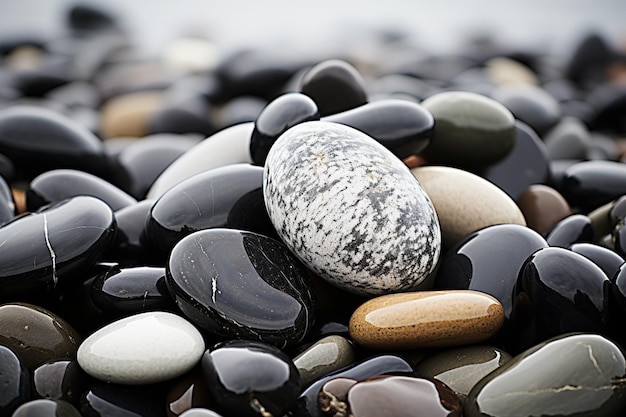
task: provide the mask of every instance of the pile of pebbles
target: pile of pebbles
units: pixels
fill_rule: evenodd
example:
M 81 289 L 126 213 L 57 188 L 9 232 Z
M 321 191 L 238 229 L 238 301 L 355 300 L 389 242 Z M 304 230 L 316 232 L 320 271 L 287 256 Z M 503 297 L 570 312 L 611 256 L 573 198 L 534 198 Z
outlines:
M 575 415 L 622 416 L 626 410 L 626 97 L 626 55 L 597 34 L 583 36 L 563 62 L 539 52 L 511 50 L 485 42 L 458 56 L 427 55 L 392 35 L 372 40 L 375 53 L 326 56 L 288 55 L 262 49 L 240 50 L 217 59 L 208 40 L 182 38 L 158 60 L 139 59 L 114 14 L 81 4 L 67 10 L 66 33 L 58 38 L 0 38 L 0 416 L 144 416 L 148 417 L 285 416 L 482 416 Z

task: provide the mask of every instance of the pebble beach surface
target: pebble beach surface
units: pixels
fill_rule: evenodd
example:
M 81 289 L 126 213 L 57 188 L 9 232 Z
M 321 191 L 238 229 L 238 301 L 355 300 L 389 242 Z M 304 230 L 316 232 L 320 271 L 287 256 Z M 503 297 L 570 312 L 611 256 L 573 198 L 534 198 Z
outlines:
M 463 54 L 426 53 L 393 31 L 370 34 L 358 50 L 282 54 L 266 48 L 242 48 L 220 55 L 205 37 L 182 36 L 156 59 L 138 54 L 116 11 L 78 2 L 65 10 L 62 34 L 49 38 L 26 32 L 0 35 L 0 417 L 227 417 L 594 416 L 621 417 L 626 409 L 626 51 L 596 32 L 581 34 L 563 57 L 486 40 L 469 44 Z

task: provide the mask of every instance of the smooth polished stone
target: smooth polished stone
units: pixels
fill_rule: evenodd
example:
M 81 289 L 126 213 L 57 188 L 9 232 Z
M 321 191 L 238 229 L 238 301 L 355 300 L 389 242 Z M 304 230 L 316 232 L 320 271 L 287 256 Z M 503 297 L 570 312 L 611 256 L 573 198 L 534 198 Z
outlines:
M 324 121 L 339 123 L 352 127 L 372 137 L 401 159 L 414 154 L 418 154 L 427 147 L 433 136 L 435 127 L 433 115 L 419 104 L 406 100 L 389 98 L 375 101 L 338 113 L 325 117 Z
M 12 303 L 0 305 L 0 344 L 9 348 L 17 354 L 28 371 L 32 372 L 41 365 L 51 360 L 63 358 L 74 359 L 79 345 L 83 339 L 70 324 L 50 311 L 37 306 L 24 303 Z
M 382 417 L 416 417 L 426 415 L 436 417 L 462 417 L 462 404 L 453 392 L 441 382 L 427 379 L 403 376 L 380 376 L 358 381 L 348 388 L 345 398 L 340 400 L 327 386 L 336 380 L 329 381 L 320 393 L 320 402 L 328 414 L 333 416 L 340 415 L 341 410 L 345 407 L 349 410 L 350 416 L 359 417 L 374 415 Z
M 202 409 L 215 408 L 215 401 L 211 396 L 202 372 L 201 362 L 192 369 L 192 370 L 181 376 L 172 382 L 165 399 L 167 417 L 176 417 L 182 415 L 189 409 L 202 407 Z
M 34 211 L 47 204 L 56 202 L 80 195 L 87 195 L 96 197 L 105 202 L 115 211 L 138 202 L 135 198 L 120 189 L 112 184 L 94 175 L 82 171 L 65 169 L 58 169 L 45 172 L 33 179 L 29 184 L 26 190 L 26 202 L 28 211 Z
M 570 332 L 583 331 L 605 334 L 608 329 L 608 309 L 610 281 L 601 268 L 584 256 L 564 248 L 550 247 L 538 250 L 527 259 L 520 271 L 514 292 L 514 303 L 512 317 L 517 339 L 517 349 L 524 349 L 553 337 Z
M 341 336 L 332 335 L 323 338 L 319 340 L 295 357 L 293 361 L 301 376 L 302 385 L 306 386 L 318 379 L 333 372 L 350 365 L 356 361 L 356 357 L 352 343 L 347 339 Z
M 167 134 L 155 134 L 135 141 L 112 158 L 112 182 L 138 200 L 143 199 L 157 177 L 172 163 L 185 152 L 200 142 L 198 139 L 181 135 Z
M 61 284 L 76 280 L 101 258 L 106 249 L 112 245 L 115 233 L 115 220 L 110 207 L 100 199 L 88 196 L 78 196 L 44 207 L 36 212 L 18 217 L 0 228 L 0 244 L 4 246 L 0 254 L 0 294 L 4 298 L 16 295 L 50 291 Z
M 443 247 L 448 248 L 453 246 L 471 234 L 488 226 L 499 224 L 511 224 L 526 225 L 524 217 L 516 203 L 503 191 L 492 183 L 476 175 L 464 170 L 443 166 L 424 166 L 411 169 L 412 173 L 418 180 L 430 198 L 437 214 L 441 229 Z
M 304 267 L 280 242 L 259 234 L 231 229 L 211 229 L 193 233 L 183 239 L 172 249 L 166 269 L 168 290 L 185 316 L 208 334 L 225 339 L 249 339 L 284 347 L 302 341 L 313 325 L 316 310 L 314 288 Z
M 287 93 L 280 96 L 268 103 L 258 116 L 254 123 L 254 129 L 251 135 L 250 144 L 250 154 L 255 164 L 262 166 L 264 165 L 268 152 L 278 137 L 288 129 L 300 123 L 307 121 L 320 120 L 320 115 L 316 104 L 311 98 L 304 94 L 298 93 Z
M 626 257 L 626 228 L 623 223 L 619 223 L 613 230 L 610 235 L 611 239 L 613 243 L 613 248 L 616 252 L 618 254 L 623 257 Z
M 571 208 L 563 196 L 553 188 L 542 184 L 534 184 L 529 186 L 522 192 L 517 201 L 519 207 L 527 223 L 527 226 L 540 234 L 544 235 L 555 225 L 559 222 L 572 214 Z
M 590 211 L 619 197 L 626 194 L 626 164 L 613 161 L 584 161 L 572 165 L 565 170 L 563 180 L 563 195 L 573 207 L 579 207 L 584 210 Z
M 622 416 L 626 406 L 626 386 L 623 381 L 626 374 L 626 360 L 623 349 L 604 337 L 594 334 L 567 334 L 541 343 L 520 354 L 484 378 L 473 388 L 468 397 L 464 411 L 466 417 L 503 416 L 515 417 L 544 415 L 575 416 L 591 415 L 595 416 L 614 417 Z
M 626 223 L 626 195 L 625 195 L 618 198 L 610 203 L 607 203 L 609 208 L 608 215 L 610 222 L 611 227 L 613 227 L 619 223 Z
M 507 193 L 513 199 L 517 201 L 525 189 L 531 185 L 547 183 L 550 175 L 549 158 L 543 142 L 535 132 L 523 122 L 516 121 L 516 136 L 514 148 L 501 160 L 477 172 L 479 175 L 496 185 Z
M 465 289 L 480 291 L 491 295 L 500 301 L 504 308 L 506 318 L 510 319 L 513 302 L 513 291 L 519 272 L 527 258 L 537 250 L 548 247 L 547 243 L 543 237 L 531 229 L 518 225 L 495 225 L 481 230 L 471 235 L 447 252 L 442 258 L 435 282 L 435 288 L 448 290 Z
M 158 198 L 167 190 L 181 181 L 201 172 L 209 169 L 231 164 L 242 163 L 252 163 L 250 152 L 250 139 L 255 124 L 250 122 L 229 127 L 220 131 L 205 139 L 184 153 L 165 169 L 156 179 L 146 194 L 146 198 Z
M 178 96 L 166 90 L 163 97 L 162 106 L 148 117 L 147 126 L 147 134 L 166 133 L 177 133 L 181 134 L 192 133 L 200 134 L 205 136 L 213 134 L 217 130 L 215 124 L 210 117 L 213 109 L 210 103 L 200 93 L 188 94 L 183 97 Z
M 10 348 L 0 344 L 0 365 L 2 380 L 0 384 L 0 415 L 4 415 L 8 416 L 21 404 L 30 399 L 31 394 L 30 375 L 22 361 Z
M 18 213 L 15 198 L 11 189 L 4 177 L 3 178 L 0 173 L 0 225 L 4 224 L 10 221 L 15 218 Z
M 471 389 L 485 376 L 507 362 L 512 358 L 508 353 L 498 348 L 484 345 L 471 346 L 449 349 L 428 356 L 416 365 L 416 376 L 435 379 L 442 382 L 447 386 L 464 402 Z
M 161 108 L 164 99 L 162 91 L 137 91 L 118 95 L 106 100 L 101 107 L 100 131 L 103 138 L 122 137 L 136 137 L 140 138 L 149 134 L 149 123 L 150 119 L 155 112 Z
M 114 259 L 122 264 L 139 265 L 151 265 L 160 263 L 154 261 L 154 251 L 152 247 L 142 240 L 144 233 L 145 223 L 149 213 L 156 200 L 154 199 L 145 199 L 114 212 L 117 226 L 116 240 L 110 249 L 104 256 L 108 259 Z M 164 259 L 161 263 L 164 265 Z
M 598 242 L 601 237 L 609 235 L 619 220 L 612 218 L 610 214 L 614 206 L 621 198 L 613 202 L 607 203 L 599 207 L 588 213 L 588 216 L 591 221 L 592 227 L 594 232 L 594 236 L 597 236 Z M 624 208 L 626 208 L 626 204 L 624 204 Z M 625 203 L 626 199 L 624 199 Z
M 573 214 L 560 221 L 551 228 L 546 235 L 546 240 L 550 246 L 568 247 L 575 243 L 592 242 L 594 241 L 594 236 L 591 221 L 588 216 L 581 214 Z
M 263 182 L 265 203 L 271 220 L 281 239 L 308 267 L 333 284 L 354 294 L 373 295 L 396 291 L 406 291 L 417 287 L 434 269 L 440 254 L 440 228 L 434 208 L 426 192 L 404 164 L 389 151 L 370 137 L 352 128 L 335 123 L 319 121 L 302 123 L 290 129 L 279 138 L 270 151 L 266 162 Z
M 435 121 L 435 138 L 422 153 L 431 164 L 470 166 L 482 167 L 500 161 L 513 149 L 516 137 L 515 118 L 507 108 L 493 99 L 474 93 L 455 91 L 435 94 L 422 102 L 422 106 L 433 114 Z
M 582 121 L 573 117 L 564 117 L 561 121 L 544 135 L 544 141 L 547 152 L 551 159 L 586 159 L 587 155 L 592 143 L 592 137 L 588 129 Z
M 220 412 L 227 415 L 235 415 L 243 417 L 268 416 L 281 416 L 291 409 L 297 398 L 301 387 L 300 377 L 297 369 L 289 357 L 274 346 L 252 341 L 238 340 L 220 344 L 205 352 L 202 358 L 202 367 L 208 389 L 215 399 Z
M 268 105 L 268 101 L 262 98 L 255 96 L 244 95 L 235 97 L 229 100 L 214 111 L 214 118 L 217 125 L 225 128 L 236 125 L 247 123 L 253 123 L 259 116 L 264 108 Z
M 138 386 L 117 384 L 102 382 L 96 382 L 82 395 L 80 403 L 80 411 L 83 417 L 166 417 L 165 408 L 162 401 L 156 401 L 164 396 L 164 387 L 159 384 L 142 385 Z
M 611 287 L 611 296 L 614 302 L 613 304 L 615 308 L 619 311 L 618 317 L 626 317 L 626 264 L 622 264 L 619 268 L 617 272 L 610 278 L 613 283 Z M 626 340 L 626 334 L 621 338 Z M 618 326 L 621 328 L 621 321 Z
M 226 228 L 250 231 L 272 237 L 277 236 L 265 206 L 263 192 L 263 168 L 248 164 L 233 164 L 207 170 L 182 181 L 165 192 L 154 204 L 150 211 L 145 224 L 145 240 L 166 254 L 184 237 L 194 232 L 215 228 Z
M 540 87 L 529 85 L 508 85 L 497 88 L 492 94 L 493 99 L 502 104 L 510 110 L 516 118 L 526 123 L 541 136 L 557 124 L 562 116 L 562 111 L 558 101 L 548 93 Z
M 431 347 L 440 347 L 455 346 L 482 342 L 495 335 L 503 325 L 505 317 L 502 304 L 492 296 L 481 292 L 469 290 L 450 290 L 448 291 L 423 291 L 384 295 L 368 300 L 353 312 L 349 325 L 351 338 L 358 344 L 371 349 L 395 351 Z
M 484 62 L 485 70 L 490 79 L 497 85 L 526 85 L 535 86 L 539 84 L 539 80 L 537 75 L 531 68 L 516 60 L 505 57 L 495 57 Z
M 339 378 L 348 378 L 360 380 L 381 375 L 391 374 L 409 376 L 414 376 L 414 371 L 411 365 L 403 358 L 393 355 L 375 355 L 359 362 L 349 367 L 330 374 L 319 379 L 303 390 L 300 394 L 295 405 L 291 411 L 294 417 L 323 417 L 324 415 L 319 407 L 318 399 L 318 395 L 323 386 L 332 379 Z
M 94 278 L 91 288 L 91 297 L 96 306 L 111 317 L 116 319 L 125 316 L 152 311 L 175 311 L 176 307 L 168 292 L 165 280 L 165 267 L 158 267 L 138 266 L 121 268 L 117 267 L 104 271 Z
M 626 262 L 623 257 L 618 254 L 614 251 L 593 243 L 575 243 L 570 246 L 569 249 L 586 257 L 592 261 L 603 270 L 609 279 L 615 276 L 622 265 Z
M 316 103 L 322 117 L 341 112 L 367 103 L 366 84 L 364 78 L 354 66 L 345 61 L 337 59 L 329 59 L 321 62 L 310 68 L 303 77 L 300 84 L 300 91 L 313 99 Z
M 41 399 L 37 399 L 26 402 L 19 406 L 11 416 L 12 417 L 82 417 L 78 410 L 70 403 L 62 400 Z
M 0 151 L 23 170 L 28 171 L 32 176 L 51 169 L 64 168 L 84 170 L 99 175 L 106 172 L 106 159 L 101 141 L 93 134 L 70 119 L 56 112 L 39 107 L 23 105 L 11 107 L 0 111 Z
M 83 370 L 93 377 L 106 382 L 133 385 L 157 383 L 182 375 L 198 363 L 206 347 L 201 334 L 191 323 L 177 315 L 166 312 L 147 312 L 127 317 L 114 322 L 100 329 L 85 339 L 78 348 L 77 360 Z
M 77 361 L 66 359 L 60 359 L 47 362 L 36 368 L 32 374 L 32 379 L 33 395 L 46 399 L 57 400 L 64 400 L 78 407 L 80 396 L 87 390 L 90 379 L 87 375 L 80 367 Z

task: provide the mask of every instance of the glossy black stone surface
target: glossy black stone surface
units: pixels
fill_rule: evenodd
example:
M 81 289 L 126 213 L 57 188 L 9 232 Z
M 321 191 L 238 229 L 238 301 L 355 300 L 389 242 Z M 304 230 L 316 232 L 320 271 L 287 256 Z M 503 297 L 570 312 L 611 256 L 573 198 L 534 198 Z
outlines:
M 323 417 L 324 415 L 319 407 L 318 400 L 318 395 L 325 383 L 334 378 L 350 378 L 356 380 L 360 380 L 380 375 L 391 374 L 397 375 L 414 376 L 414 369 L 406 360 L 399 356 L 391 355 L 377 355 L 361 361 L 349 367 L 321 378 L 302 390 L 292 411 L 293 417 Z
M 602 269 L 608 278 L 611 279 L 615 276 L 625 261 L 623 257 L 619 255 L 614 251 L 599 245 L 591 243 L 575 243 L 569 247 L 569 249 L 584 256 L 589 259 Z
M 518 348 L 527 348 L 553 337 L 570 332 L 583 331 L 605 334 L 608 330 L 608 310 L 610 282 L 605 273 L 595 264 L 585 257 L 567 249 L 554 247 L 540 249 L 528 258 L 521 270 L 515 288 L 514 302 L 512 320 L 519 340 L 517 344 Z
M 26 191 L 26 202 L 28 211 L 34 211 L 47 204 L 59 201 L 76 196 L 83 195 L 87 195 L 99 198 L 105 202 L 115 211 L 132 204 L 137 203 L 136 199 L 112 184 L 94 175 L 82 171 L 65 169 L 53 170 L 39 175 L 30 182 Z
M 319 63 L 309 69 L 303 77 L 300 84 L 300 91 L 313 99 L 318 106 L 319 112 L 322 117 L 360 106 L 367 102 L 367 96 L 365 82 L 364 78 L 353 65 L 345 61 L 337 59 L 330 59 Z
M 316 103 L 309 97 L 300 93 L 288 93 L 280 96 L 270 102 L 261 112 L 256 119 L 250 142 L 250 155 L 254 163 L 258 165 L 263 166 L 268 153 L 271 147 L 278 137 L 288 129 L 300 123 L 308 121 L 319 120 L 320 117 Z
M 280 350 L 267 344 L 252 341 L 238 340 L 220 344 L 211 349 L 206 351 L 202 358 L 202 367 L 207 386 L 217 403 L 219 411 L 226 415 L 235 415 L 243 417 L 268 416 L 282 416 L 292 407 L 300 391 L 300 377 L 297 369 L 289 357 Z
M 554 225 L 546 235 L 546 240 L 550 246 L 563 247 L 568 247 L 576 243 L 593 242 L 594 238 L 594 233 L 591 221 L 588 216 L 580 214 L 572 214 Z
M 113 259 L 117 262 L 126 265 L 165 264 L 165 260 L 163 256 L 158 256 L 150 245 L 142 240 L 144 233 L 145 223 L 150 211 L 156 199 L 145 199 L 114 212 L 117 226 L 117 230 L 115 242 L 105 256 L 108 259 Z
M 154 204 L 146 220 L 145 233 L 148 242 L 165 253 L 184 237 L 196 231 L 214 228 L 228 228 L 246 230 L 274 237 L 276 233 L 265 208 L 262 188 L 263 168 L 247 164 L 234 164 L 208 170 L 182 181 L 164 193 Z
M 297 343 L 305 337 L 314 323 L 316 307 L 314 291 L 306 270 L 298 260 L 279 242 L 259 234 L 231 229 L 211 229 L 194 233 L 181 240 L 172 250 L 166 269 L 168 290 L 185 316 L 208 334 L 225 339 L 239 338 L 255 340 L 283 347 Z
M 562 416 L 592 416 L 615 417 L 622 416 L 626 406 L 626 385 L 624 381 L 626 359 L 623 350 L 609 340 L 597 334 L 568 334 L 541 343 L 517 356 L 481 380 L 470 392 L 464 411 L 466 417 L 485 417 L 508 416 L 514 417 L 547 415 Z
M 159 267 L 137 266 L 139 267 L 113 268 L 102 273 L 94 278 L 91 289 L 91 296 L 96 306 L 113 318 L 117 318 L 149 311 L 174 311 L 176 307 L 167 290 L 165 279 L 165 267 Z
M 106 160 L 100 140 L 90 132 L 67 118 L 55 112 L 33 106 L 16 106 L 11 108 L 5 109 L 0 112 L 0 151 L 22 170 L 33 175 L 52 169 L 61 168 L 77 169 L 98 174 L 106 173 Z
M 375 139 L 401 159 L 413 154 L 417 154 L 427 147 L 433 137 L 435 123 L 432 114 L 419 104 L 407 100 L 397 99 L 384 99 L 364 104 L 358 107 L 328 116 L 324 120 L 347 125 L 363 132 Z
M 45 363 L 36 368 L 32 374 L 32 389 L 34 395 L 44 399 L 59 400 L 64 400 L 78 407 L 81 394 L 86 391 L 92 379 L 82 370 L 77 361 L 68 359 L 57 359 Z
M 578 207 L 586 211 L 590 211 L 602 205 L 610 202 L 625 194 L 626 194 L 626 164 L 613 161 L 586 161 L 577 163 L 570 166 L 564 171 L 562 182 L 563 195 L 573 207 Z
M 0 226 L 16 217 L 17 214 L 17 210 L 14 198 L 10 187 L 3 177 L 0 176 Z
M 0 243 L 4 246 L 0 254 L 0 292 L 3 297 L 21 294 L 49 291 L 66 281 L 85 279 L 81 274 L 98 261 L 109 246 L 113 243 L 116 227 L 114 216 L 109 206 L 101 200 L 88 196 L 78 196 L 44 207 L 36 212 L 21 216 L 6 224 L 0 228 Z
M 511 151 L 501 160 L 485 168 L 477 173 L 484 178 L 497 185 L 516 201 L 527 187 L 533 184 L 544 184 L 548 182 L 550 174 L 549 159 L 544 143 L 541 139 L 529 126 L 522 122 L 516 120 L 516 136 L 515 143 Z
M 510 319 L 513 303 L 513 289 L 517 280 L 519 272 L 527 258 L 537 250 L 548 247 L 547 243 L 543 237 L 531 229 L 518 225 L 494 225 L 474 233 L 448 251 L 442 259 L 435 280 L 435 289 L 468 289 L 484 292 L 493 296 L 501 302 L 504 308 L 506 318 Z
M 10 417 L 82 417 L 78 410 L 70 403 L 62 400 L 39 399 L 37 400 L 33 400 L 22 404 Z
M 30 375 L 18 356 L 10 349 L 4 345 L 0 345 L 0 367 L 1 371 L 0 392 L 0 415 L 9 416 L 21 404 L 30 398 Z
M 155 401 L 156 398 L 163 398 L 165 389 L 164 385 L 158 384 L 154 384 L 143 386 L 137 386 L 123 385 L 101 382 L 96 382 L 82 395 L 79 410 L 83 417 L 166 417 L 165 407 L 162 401 Z

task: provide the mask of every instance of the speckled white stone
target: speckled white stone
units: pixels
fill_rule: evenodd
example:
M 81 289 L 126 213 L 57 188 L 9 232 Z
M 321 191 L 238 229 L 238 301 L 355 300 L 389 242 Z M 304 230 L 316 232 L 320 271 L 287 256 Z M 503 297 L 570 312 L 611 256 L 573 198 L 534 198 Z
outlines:
M 330 283 L 356 294 L 373 295 L 411 290 L 417 287 L 433 269 L 440 255 L 441 234 L 437 217 L 429 197 L 407 167 L 389 151 L 370 137 L 350 127 L 329 122 L 316 122 L 301 123 L 281 135 L 269 152 L 264 170 L 264 197 L 269 216 L 283 241 L 305 264 Z
M 77 354 L 78 363 L 85 372 L 97 379 L 108 382 L 131 385 L 155 383 L 168 380 L 183 374 L 197 364 L 205 350 L 204 340 L 198 330 L 184 318 L 168 312 L 147 312 L 121 319 L 102 328 L 91 335 L 80 345 Z
M 196 174 L 216 167 L 238 163 L 252 163 L 250 152 L 250 140 L 254 125 L 253 121 L 228 127 L 208 137 L 184 153 L 165 169 L 154 182 L 147 194 L 146 198 L 157 198 L 174 185 Z

